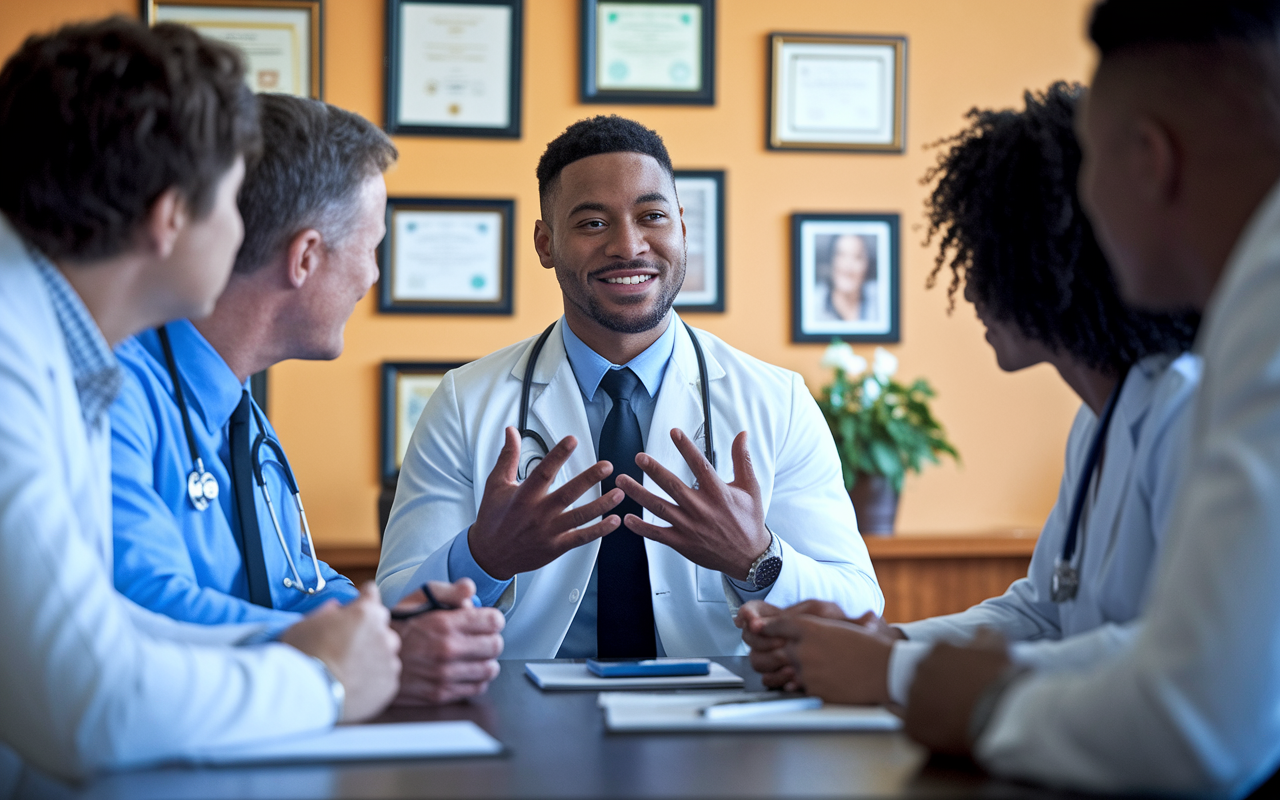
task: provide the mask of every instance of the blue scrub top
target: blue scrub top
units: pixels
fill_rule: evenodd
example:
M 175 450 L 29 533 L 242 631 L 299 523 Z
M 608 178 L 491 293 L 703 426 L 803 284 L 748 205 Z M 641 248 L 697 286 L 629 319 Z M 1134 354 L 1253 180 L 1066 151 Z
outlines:
M 265 622 L 283 628 L 330 598 L 346 603 L 359 593 L 350 581 L 320 563 L 327 587 L 313 596 L 284 586 L 282 580 L 291 574 L 261 491 L 254 482 L 254 497 L 274 609 L 250 604 L 245 570 L 238 543 L 240 526 L 229 469 L 228 423 L 247 385 L 241 383 L 214 348 L 188 321 L 167 325 L 200 456 L 220 487 L 219 497 L 204 511 L 197 510 L 187 497 L 187 477 L 193 465 L 157 332 L 148 330 L 122 343 L 116 350 L 126 377 L 120 394 L 111 409 L 115 588 L 141 606 L 182 621 L 206 624 Z M 295 505 L 272 453 L 265 447 L 258 452 L 284 536 L 305 586 L 316 586 L 315 574 Z M 251 420 L 252 437 L 258 434 L 257 420 Z M 268 436 L 276 435 L 267 421 Z

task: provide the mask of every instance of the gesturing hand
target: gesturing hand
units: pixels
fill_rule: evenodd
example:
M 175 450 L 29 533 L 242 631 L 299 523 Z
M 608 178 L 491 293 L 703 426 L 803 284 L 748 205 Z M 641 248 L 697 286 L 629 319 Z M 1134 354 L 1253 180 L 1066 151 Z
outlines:
M 723 573 L 739 580 L 746 580 L 752 563 L 769 548 L 771 537 L 765 526 L 761 493 L 751 465 L 746 432 L 739 433 L 732 445 L 734 481 L 727 484 L 720 478 L 705 457 L 682 431 L 673 428 L 671 438 L 692 471 L 699 489 L 691 488 L 647 454 L 639 454 L 635 462 L 672 500 L 662 499 L 628 476 L 619 475 L 616 485 L 643 507 L 671 525 L 666 527 L 651 524 L 629 514 L 624 522 L 632 532 L 669 546 L 694 563 Z
M 500 670 L 496 659 L 503 649 L 502 631 L 505 621 L 503 615 L 494 608 L 474 608 L 471 599 L 475 592 L 475 585 L 470 579 L 464 578 L 452 584 L 432 582 L 431 591 L 438 600 L 454 608 L 422 614 L 409 620 L 391 622 L 392 626 L 400 635 L 403 642 L 401 657 L 403 665 L 399 693 L 395 701 L 397 706 L 416 706 L 449 703 L 483 693 Z M 400 603 L 409 607 L 420 605 L 427 599 L 417 590 Z
M 517 482 L 517 468 L 520 452 L 520 436 L 515 427 L 507 427 L 504 447 L 487 481 L 476 521 L 468 531 L 468 545 L 477 564 L 489 575 L 499 580 L 508 580 L 517 573 L 539 569 L 566 552 L 608 534 L 621 524 L 617 515 L 611 515 L 585 528 L 581 526 L 617 505 L 624 497 L 622 491 L 614 489 L 588 504 L 566 511 L 569 505 L 612 472 L 612 465 L 602 460 L 571 479 L 554 492 L 547 492 L 557 473 L 576 448 L 577 440 L 571 435 L 560 441 L 530 473 L 523 483 Z

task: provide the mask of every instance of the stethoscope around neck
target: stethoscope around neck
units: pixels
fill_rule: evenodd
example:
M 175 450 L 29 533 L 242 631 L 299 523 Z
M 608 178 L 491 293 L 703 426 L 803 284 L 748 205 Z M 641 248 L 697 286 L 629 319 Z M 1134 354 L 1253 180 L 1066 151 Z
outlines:
M 291 573 L 282 579 L 283 586 L 308 594 L 314 594 L 326 588 L 326 581 L 321 572 L 315 546 L 296 480 L 282 447 L 274 437 L 267 436 L 264 421 L 256 405 L 251 406 L 259 431 L 250 449 L 250 458 L 254 480 L 262 491 L 273 526 Z M 260 453 L 264 446 L 274 454 L 276 463 L 295 502 L 315 572 L 316 583 L 315 587 L 307 587 L 302 580 L 283 533 L 265 477 Z M 204 511 L 219 496 L 220 490 L 216 478 L 206 470 L 198 449 L 167 329 L 162 325 L 157 331 L 183 424 L 185 437 L 193 466 L 187 477 L 187 497 L 197 511 Z M 253 498 L 237 498 L 237 502 L 253 503 Z
M 519 409 L 518 428 L 522 441 L 530 438 L 540 450 L 527 460 L 522 454 L 517 473 L 518 480 L 524 481 L 532 469 L 543 460 L 550 449 L 541 435 L 527 426 L 534 371 L 540 355 L 556 324 L 552 323 L 541 334 L 531 350 L 525 367 Z M 700 394 L 703 413 L 704 453 L 712 468 L 716 468 L 716 458 L 714 450 L 708 376 L 704 352 L 696 334 L 689 324 L 681 320 L 690 337 L 698 363 Z

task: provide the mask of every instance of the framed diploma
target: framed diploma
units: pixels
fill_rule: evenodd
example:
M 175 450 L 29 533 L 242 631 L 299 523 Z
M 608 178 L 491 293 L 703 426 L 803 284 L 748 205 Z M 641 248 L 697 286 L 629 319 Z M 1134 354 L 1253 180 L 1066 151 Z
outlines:
M 144 18 L 148 24 L 175 22 L 191 26 L 207 37 L 229 43 L 240 49 L 246 60 L 246 82 L 254 92 L 275 92 L 319 99 L 323 96 L 322 76 L 323 8 L 321 0 L 142 0 Z
M 828 342 L 835 336 L 851 342 L 900 342 L 899 277 L 899 216 L 895 214 L 793 214 L 792 219 L 792 342 Z
M 715 0 L 582 0 L 581 43 L 581 101 L 591 103 L 686 104 L 715 105 Z
M 697 171 L 677 170 L 675 174 L 676 187 L 686 229 L 686 271 L 684 283 L 674 303 L 678 310 L 696 312 L 725 312 L 725 266 L 725 173 L 721 171 Z
M 767 145 L 768 149 L 882 152 L 903 152 L 905 148 L 906 37 L 774 33 L 769 36 L 770 75 L 771 79 L 768 100 Z
M 462 366 L 462 363 L 383 362 L 381 372 L 381 395 L 382 399 L 380 471 L 383 483 L 393 485 L 400 469 L 413 432 L 426 404 L 449 370 Z
M 522 70 L 523 0 L 454 0 L 450 2 L 428 2 L 424 0 L 387 0 L 387 26 L 386 127 L 388 133 L 461 137 L 521 137 L 521 74 Z
M 385 312 L 465 314 L 511 314 L 513 310 L 513 240 L 514 200 L 390 198 L 387 205 L 387 234 L 379 248 L 380 269 L 379 310 Z

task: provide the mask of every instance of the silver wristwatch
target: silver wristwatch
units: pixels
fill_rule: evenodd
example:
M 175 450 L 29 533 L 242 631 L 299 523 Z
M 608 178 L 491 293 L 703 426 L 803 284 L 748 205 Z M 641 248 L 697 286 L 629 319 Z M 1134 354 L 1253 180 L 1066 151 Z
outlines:
M 342 722 L 345 702 L 345 687 L 332 673 L 322 660 L 313 656 L 309 656 L 320 668 L 327 682 L 333 703 L 335 723 Z
M 752 591 L 758 591 L 772 585 L 778 577 L 782 568 L 782 550 L 778 538 L 770 531 L 771 540 L 768 549 L 753 562 L 749 570 L 746 581 Z

